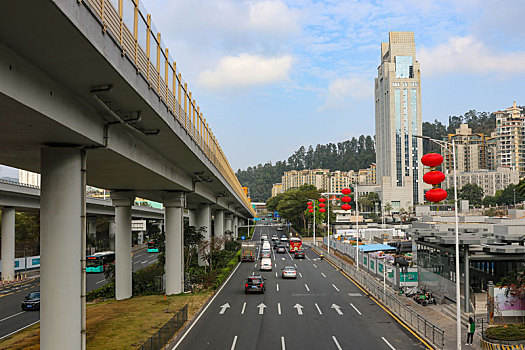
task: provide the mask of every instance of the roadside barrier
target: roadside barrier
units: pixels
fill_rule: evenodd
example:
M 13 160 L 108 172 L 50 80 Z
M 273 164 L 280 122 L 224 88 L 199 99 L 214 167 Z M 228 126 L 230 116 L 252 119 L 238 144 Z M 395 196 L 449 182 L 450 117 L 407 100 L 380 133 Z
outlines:
M 392 312 L 400 319 L 408 325 L 419 334 L 423 336 L 439 349 L 444 349 L 444 331 L 410 308 L 408 307 L 393 294 L 389 291 L 384 291 L 383 285 L 376 281 L 375 277 L 361 270 L 358 272 L 354 265 L 348 264 L 332 254 L 327 254 L 329 252 L 318 246 L 310 249 L 322 252 L 325 259 L 332 263 L 340 269 L 347 275 L 359 283 L 363 287 L 373 296 L 378 299 Z
M 174 316 L 152 336 L 138 349 L 142 350 L 161 350 L 170 340 L 173 336 L 184 324 L 187 320 L 188 312 L 188 305 L 186 304 L 182 309 L 178 311 L 176 315 Z
M 497 344 L 481 339 L 481 348 L 484 350 L 521 350 L 525 349 L 525 345 L 521 344 L 510 345 L 504 344 Z

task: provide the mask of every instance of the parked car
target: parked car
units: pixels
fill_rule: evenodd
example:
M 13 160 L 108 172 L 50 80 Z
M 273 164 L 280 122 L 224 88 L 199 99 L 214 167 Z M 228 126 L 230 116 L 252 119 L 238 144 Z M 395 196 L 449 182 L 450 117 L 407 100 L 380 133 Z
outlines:
M 268 257 L 264 258 L 263 258 L 260 263 L 260 270 L 263 271 L 271 271 L 272 269 L 272 262 L 270 258 Z
M 305 259 L 305 252 L 300 250 L 296 250 L 298 251 L 295 251 L 294 256 L 295 259 Z
M 279 253 L 286 253 L 286 247 L 284 245 L 280 244 L 279 244 L 276 249 L 276 252 Z
M 248 277 L 245 283 L 245 294 L 253 292 L 265 293 L 264 292 L 266 288 L 265 284 L 265 280 L 262 276 L 258 275 L 253 275 Z
M 297 278 L 297 272 L 295 267 L 293 266 L 285 266 L 282 270 L 282 278 Z
M 23 300 L 21 306 L 22 310 L 26 311 L 33 310 L 39 310 L 40 308 L 40 292 L 38 291 L 37 291 L 29 293 Z

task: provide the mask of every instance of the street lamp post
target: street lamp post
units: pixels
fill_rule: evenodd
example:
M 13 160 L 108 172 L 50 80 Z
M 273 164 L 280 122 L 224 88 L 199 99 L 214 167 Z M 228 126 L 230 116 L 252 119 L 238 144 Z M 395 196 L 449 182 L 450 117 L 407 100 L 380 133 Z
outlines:
M 455 263 L 456 297 L 456 317 L 457 345 L 457 349 L 461 349 L 461 316 L 460 293 L 460 269 L 459 265 L 460 261 L 459 252 L 459 233 L 458 208 L 457 185 L 456 154 L 455 145 L 455 141 L 453 138 L 451 144 L 450 142 L 434 139 L 427 136 L 414 135 L 412 136 L 431 141 L 441 146 L 450 153 L 452 153 L 453 163 L 454 194 L 455 220 L 455 252 L 456 256 Z M 469 287 L 469 281 L 466 281 L 465 286 L 466 291 Z M 452 151 L 448 148 L 452 145 Z M 470 267 L 465 266 L 465 270 Z M 464 303 L 468 303 L 467 299 Z

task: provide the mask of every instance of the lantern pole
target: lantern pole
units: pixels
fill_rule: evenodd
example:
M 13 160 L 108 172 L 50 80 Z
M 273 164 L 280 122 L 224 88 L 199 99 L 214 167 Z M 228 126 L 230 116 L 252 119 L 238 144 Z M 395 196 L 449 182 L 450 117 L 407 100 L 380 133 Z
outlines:
M 307 199 L 307 200 L 312 202 L 313 206 L 313 218 L 314 216 L 313 225 L 313 236 L 314 246 L 316 246 L 316 238 L 315 221 L 316 223 L 315 216 L 316 212 L 315 211 L 316 206 L 315 201 L 315 199 Z
M 358 200 L 358 196 L 357 181 L 354 185 L 355 195 L 356 215 L 356 229 L 357 233 L 356 246 L 357 250 L 356 253 L 356 257 L 357 271 L 359 271 L 359 237 L 360 239 L 359 230 L 359 217 Z
M 452 153 L 453 163 L 454 191 L 454 198 L 455 230 L 455 264 L 456 304 L 456 330 L 457 334 L 456 339 L 457 345 L 457 349 L 461 350 L 461 311 L 460 286 L 460 273 L 459 238 L 458 209 L 457 184 L 456 153 L 455 148 L 455 141 L 453 138 L 451 143 L 446 141 L 433 139 L 427 136 L 413 135 L 415 137 L 431 141 L 441 146 L 450 153 Z M 469 287 L 469 281 L 465 281 L 465 296 Z M 465 266 L 465 270 L 469 268 L 469 266 Z M 465 297 L 465 303 L 469 302 Z M 452 146 L 452 151 L 450 150 L 449 146 Z

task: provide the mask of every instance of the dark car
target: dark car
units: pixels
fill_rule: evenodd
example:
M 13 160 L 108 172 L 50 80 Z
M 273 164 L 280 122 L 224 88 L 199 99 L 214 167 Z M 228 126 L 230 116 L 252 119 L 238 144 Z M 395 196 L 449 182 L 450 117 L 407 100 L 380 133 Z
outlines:
M 278 253 L 286 253 L 286 247 L 283 245 L 281 244 L 277 246 L 276 251 Z
M 23 299 L 21 306 L 22 310 L 26 311 L 31 310 L 39 310 L 40 308 L 40 292 L 38 291 L 36 292 L 32 292 L 27 296 Z
M 305 252 L 300 250 L 296 250 L 298 251 L 295 251 L 294 256 L 295 259 L 305 259 Z
M 249 277 L 248 277 L 245 283 L 245 293 L 255 292 L 264 293 L 264 292 L 266 288 L 265 284 L 265 280 L 262 276 L 258 275 L 253 275 Z

